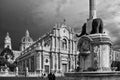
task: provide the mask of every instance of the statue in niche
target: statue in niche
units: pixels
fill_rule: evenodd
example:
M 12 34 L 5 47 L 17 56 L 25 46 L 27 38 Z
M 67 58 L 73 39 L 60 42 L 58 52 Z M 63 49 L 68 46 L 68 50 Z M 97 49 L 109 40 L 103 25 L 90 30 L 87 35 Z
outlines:
M 91 25 L 92 23 L 92 29 L 90 33 L 87 33 L 86 31 L 86 27 L 87 27 L 85 22 L 83 26 L 82 25 L 82 30 L 80 35 L 76 34 L 77 37 L 81 37 L 83 35 L 94 34 L 99 33 L 103 33 L 103 23 L 101 18 L 95 18 L 97 19 L 93 19 Z M 89 26 L 88 25 L 88 27 L 89 27 Z

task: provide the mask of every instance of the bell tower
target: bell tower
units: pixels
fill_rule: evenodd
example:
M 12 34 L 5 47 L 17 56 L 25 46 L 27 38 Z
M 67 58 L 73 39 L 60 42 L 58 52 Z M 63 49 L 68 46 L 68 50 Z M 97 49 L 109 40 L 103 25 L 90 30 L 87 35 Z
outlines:
M 11 40 L 11 39 L 8 32 L 7 33 L 7 34 L 5 38 L 4 44 L 4 48 L 9 47 L 9 49 L 12 49 Z

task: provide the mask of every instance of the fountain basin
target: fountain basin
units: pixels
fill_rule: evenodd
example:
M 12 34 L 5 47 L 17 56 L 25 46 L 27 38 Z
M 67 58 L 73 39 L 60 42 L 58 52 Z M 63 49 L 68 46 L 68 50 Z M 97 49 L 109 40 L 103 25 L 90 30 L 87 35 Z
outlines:
M 105 71 L 101 72 L 95 71 L 97 72 L 73 72 L 65 73 L 65 77 L 68 79 L 69 77 L 69 80 L 120 80 L 120 71 Z

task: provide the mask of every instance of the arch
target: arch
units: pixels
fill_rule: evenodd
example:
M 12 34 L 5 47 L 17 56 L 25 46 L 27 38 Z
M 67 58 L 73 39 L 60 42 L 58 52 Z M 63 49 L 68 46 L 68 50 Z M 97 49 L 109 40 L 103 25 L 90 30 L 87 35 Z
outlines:
M 62 49 L 67 50 L 68 48 L 68 38 L 64 36 L 62 39 Z
M 62 47 L 63 49 L 67 49 L 67 40 L 64 38 L 62 41 Z

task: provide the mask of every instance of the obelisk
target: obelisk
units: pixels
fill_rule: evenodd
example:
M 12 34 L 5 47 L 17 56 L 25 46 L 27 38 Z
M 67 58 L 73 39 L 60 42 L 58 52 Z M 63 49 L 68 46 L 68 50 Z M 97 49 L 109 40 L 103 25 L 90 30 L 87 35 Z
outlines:
M 96 14 L 97 16 L 96 11 L 96 0 L 89 0 L 89 18 L 87 20 L 87 24 L 86 31 L 89 35 L 92 29 L 92 23 L 93 19 L 97 18 Z
M 89 0 L 89 19 L 93 19 L 96 18 L 96 0 Z

